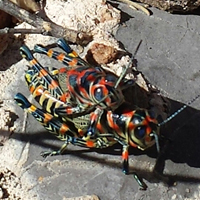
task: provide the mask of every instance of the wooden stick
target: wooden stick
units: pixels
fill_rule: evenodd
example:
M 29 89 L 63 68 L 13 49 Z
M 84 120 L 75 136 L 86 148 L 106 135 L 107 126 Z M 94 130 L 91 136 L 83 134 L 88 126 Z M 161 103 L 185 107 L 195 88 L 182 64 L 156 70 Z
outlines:
M 76 43 L 84 45 L 91 41 L 92 40 L 92 36 L 88 33 L 84 33 L 76 31 L 71 29 L 63 28 L 64 27 L 58 25 L 51 21 L 46 21 L 44 20 L 40 17 L 25 10 L 18 7 L 18 6 L 11 2 L 7 0 L 0 0 L 0 10 L 2 10 L 22 21 L 26 22 L 36 28 L 36 29 L 41 31 L 41 34 L 48 35 L 58 38 L 62 37 L 69 41 L 73 43 Z M 0 31 L 2 32 L 6 31 L 4 30 L 5 31 Z M 13 29 L 11 32 L 13 31 L 14 33 Z

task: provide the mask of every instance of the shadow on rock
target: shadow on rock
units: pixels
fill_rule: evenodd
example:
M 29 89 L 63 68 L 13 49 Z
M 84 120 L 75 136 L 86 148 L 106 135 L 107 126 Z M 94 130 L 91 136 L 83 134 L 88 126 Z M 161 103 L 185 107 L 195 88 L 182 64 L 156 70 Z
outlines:
M 23 35 L 19 38 L 15 38 L 13 35 L 9 40 L 8 46 L 7 48 L 0 56 L 1 65 L 0 67 L 0 71 L 5 71 L 12 65 L 16 63 L 22 59 L 21 55 L 19 50 L 23 43 L 24 36 Z
M 161 152 L 158 156 L 155 146 L 151 148 L 144 152 L 137 149 L 130 148 L 129 154 L 134 156 L 147 155 L 153 158 L 157 158 L 156 164 L 153 172 L 142 169 L 140 169 L 138 165 L 134 167 L 130 166 L 130 171 L 132 172 L 136 171 L 138 175 L 151 182 L 160 182 L 160 181 L 169 185 L 173 185 L 174 182 L 196 183 L 200 183 L 200 177 L 191 177 L 179 175 L 162 175 L 165 168 L 165 161 L 170 160 L 176 163 L 185 163 L 192 167 L 200 168 L 200 157 L 196 156 L 200 153 L 200 136 L 199 138 L 200 123 L 197 122 L 200 117 L 200 112 L 188 106 L 183 112 L 179 114 L 173 119 L 162 127 L 161 128 L 161 138 L 160 140 Z M 64 154 L 69 154 L 82 159 L 90 161 L 95 161 L 105 166 L 107 166 L 121 169 L 122 165 L 120 161 L 121 151 L 122 146 L 118 144 L 113 146 L 105 149 L 88 149 L 79 147 L 74 149 L 72 145 L 66 150 Z M 58 150 L 62 143 L 58 145 L 58 140 L 52 135 L 45 132 L 38 133 L 14 133 L 11 138 L 22 141 L 26 143 L 29 142 L 34 145 L 39 146 L 46 149 Z M 180 103 L 175 101 L 170 100 L 172 109 L 171 113 L 173 113 L 184 105 Z M 102 156 L 102 154 L 106 155 L 119 156 L 119 162 L 109 161 Z M 96 152 L 97 155 L 91 154 L 91 152 Z

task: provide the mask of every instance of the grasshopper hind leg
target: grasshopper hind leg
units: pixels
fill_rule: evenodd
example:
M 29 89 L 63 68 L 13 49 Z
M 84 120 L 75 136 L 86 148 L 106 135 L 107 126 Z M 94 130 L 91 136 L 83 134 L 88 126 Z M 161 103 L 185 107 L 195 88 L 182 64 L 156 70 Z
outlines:
M 69 143 L 70 142 L 66 141 L 65 142 L 61 147 L 60 149 L 56 151 L 57 150 L 51 151 L 42 151 L 40 154 L 41 156 L 45 158 L 51 156 L 59 155 L 64 154 L 62 153 L 66 150 Z
M 57 118 L 45 111 L 39 108 L 38 108 L 29 102 L 25 96 L 20 93 L 17 93 L 14 98 L 15 102 L 23 109 L 32 115 L 47 131 L 52 133 L 57 137 L 60 139 L 66 141 L 58 151 L 44 152 L 43 152 L 40 154 L 44 157 L 50 156 L 49 155 L 53 156 L 54 155 L 62 154 L 67 147 L 67 146 L 70 142 L 74 140 L 73 137 L 77 137 L 76 127 L 73 130 L 69 128 L 68 124 L 61 119 L 59 118 Z

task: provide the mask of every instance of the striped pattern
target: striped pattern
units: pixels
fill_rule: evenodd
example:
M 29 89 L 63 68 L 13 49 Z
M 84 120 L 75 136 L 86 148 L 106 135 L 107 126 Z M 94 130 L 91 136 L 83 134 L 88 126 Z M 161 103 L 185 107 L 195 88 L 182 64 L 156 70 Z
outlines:
M 124 97 L 122 93 L 122 88 L 127 87 L 124 85 L 128 85 L 131 83 L 121 81 L 120 87 L 115 88 L 118 78 L 115 74 L 108 71 L 106 71 L 99 67 L 91 67 L 89 64 L 79 57 L 77 53 L 73 50 L 70 47 L 65 41 L 64 39 L 60 39 L 57 43 L 58 46 L 64 50 L 67 54 L 57 52 L 51 49 L 47 49 L 40 45 L 35 45 L 34 49 L 36 52 L 44 54 L 59 61 L 63 63 L 67 67 L 59 69 L 58 74 L 66 73 L 66 80 L 65 78 L 66 85 L 65 90 L 69 92 L 72 99 L 74 99 L 73 103 L 76 104 L 77 102 L 80 103 L 80 112 L 85 112 L 91 106 L 95 107 L 97 106 L 103 109 L 114 110 L 119 107 L 120 104 L 124 101 Z M 60 112 L 61 115 L 64 114 L 64 111 Z M 62 83 L 64 79 L 62 75 Z
M 23 109 L 32 114 L 35 119 L 44 126 L 45 129 L 52 133 L 61 140 L 65 141 L 62 147 L 57 151 L 43 153 L 43 156 L 59 154 L 63 152 L 69 143 L 83 147 L 94 148 L 106 148 L 118 142 L 123 146 L 122 156 L 123 160 L 123 172 L 127 174 L 129 172 L 128 161 L 128 150 L 130 146 L 144 150 L 155 143 L 154 135 L 158 136 L 158 121 L 145 109 L 138 109 L 129 111 L 125 110 L 120 113 L 115 113 L 115 109 L 123 102 L 123 96 L 121 90 L 114 87 L 118 77 L 109 72 L 106 72 L 100 68 L 92 68 L 87 65 L 81 65 L 69 70 L 67 68 L 55 69 L 51 72 L 46 68 L 42 67 L 32 55 L 30 51 L 27 47 L 21 47 L 21 55 L 31 63 L 31 69 L 26 70 L 25 79 L 32 96 L 39 102 L 43 109 L 38 108 L 32 104 L 20 93 L 16 94 L 15 99 L 16 103 Z M 66 61 L 65 55 L 51 50 L 47 50 L 40 46 L 40 51 L 62 62 Z M 77 54 L 67 46 L 62 47 L 70 54 L 70 62 L 67 61 L 69 66 L 72 59 L 76 66 L 80 59 Z M 136 175 L 136 180 L 140 181 L 141 186 L 141 180 Z M 66 87 L 62 85 L 66 82 Z M 88 111 L 83 114 L 81 112 Z

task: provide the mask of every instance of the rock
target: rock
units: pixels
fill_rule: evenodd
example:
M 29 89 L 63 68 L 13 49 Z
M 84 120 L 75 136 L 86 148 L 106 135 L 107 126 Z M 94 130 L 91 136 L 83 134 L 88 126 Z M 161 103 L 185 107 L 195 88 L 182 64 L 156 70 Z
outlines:
M 172 1 L 164 0 L 139 0 L 139 2 L 144 3 L 149 5 L 172 13 L 176 12 L 183 13 L 190 12 L 196 9 L 200 6 L 200 0 L 170 0 Z

